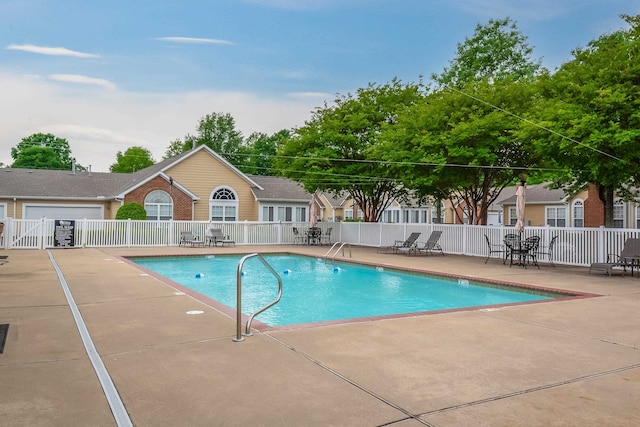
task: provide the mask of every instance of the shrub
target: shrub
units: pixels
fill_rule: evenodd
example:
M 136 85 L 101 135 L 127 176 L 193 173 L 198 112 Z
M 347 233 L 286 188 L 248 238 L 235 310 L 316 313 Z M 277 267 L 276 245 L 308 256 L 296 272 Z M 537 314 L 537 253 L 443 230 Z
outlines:
M 147 216 L 146 212 L 143 206 L 138 203 L 133 202 L 129 202 L 122 205 L 118 210 L 115 218 L 119 220 L 125 220 L 129 219 L 136 220 L 146 220 Z

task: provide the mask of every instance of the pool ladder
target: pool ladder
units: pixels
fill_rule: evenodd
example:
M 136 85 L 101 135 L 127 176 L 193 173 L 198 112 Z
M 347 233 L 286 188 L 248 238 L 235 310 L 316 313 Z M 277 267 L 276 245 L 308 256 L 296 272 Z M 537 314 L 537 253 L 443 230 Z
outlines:
M 345 254 L 344 251 L 345 245 L 349 250 L 349 255 L 350 259 L 352 257 L 351 248 L 350 244 L 346 242 L 335 242 L 333 245 L 327 252 L 324 256 L 325 260 L 329 259 L 329 255 L 333 252 L 333 255 L 331 259 L 333 261 L 335 261 L 335 258 L 342 249 L 342 254 L 343 258 Z M 333 251 L 335 247 L 339 245 L 338 249 L 334 251 Z
M 266 260 L 258 252 L 244 256 L 239 262 L 237 268 L 237 305 L 236 309 L 237 313 L 236 320 L 236 337 L 232 340 L 235 342 L 240 342 L 244 341 L 244 337 L 253 335 L 250 331 L 252 322 L 255 317 L 256 316 L 274 305 L 280 301 L 282 294 L 282 280 L 280 276 Z M 252 257 L 257 257 L 262 263 L 276 278 L 278 282 L 278 293 L 276 299 L 258 310 L 250 316 L 247 322 L 244 335 L 242 332 L 242 268 L 245 261 Z

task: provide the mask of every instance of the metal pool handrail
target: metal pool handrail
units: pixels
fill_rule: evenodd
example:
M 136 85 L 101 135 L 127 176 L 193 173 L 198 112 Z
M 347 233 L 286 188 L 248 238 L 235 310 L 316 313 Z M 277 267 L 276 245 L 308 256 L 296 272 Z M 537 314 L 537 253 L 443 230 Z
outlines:
M 239 262 L 237 268 L 237 301 L 236 336 L 233 341 L 238 342 L 245 341 L 243 336 L 251 336 L 250 328 L 254 317 L 271 307 L 280 301 L 282 294 L 282 280 L 280 276 L 266 260 L 258 252 L 244 256 Z M 262 263 L 276 278 L 278 282 L 278 293 L 275 300 L 258 310 L 250 316 L 247 322 L 244 335 L 242 332 L 242 268 L 245 261 L 252 257 L 257 257 Z
M 333 250 L 336 246 L 340 245 L 336 251 L 333 254 L 332 260 L 335 260 L 336 257 L 340 251 L 341 249 L 342 251 L 342 255 L 344 258 L 344 247 L 346 246 L 349 250 L 349 257 L 352 257 L 351 249 L 351 245 L 347 242 L 335 242 L 333 245 L 327 252 L 324 256 L 325 260 L 329 258 L 329 255 Z

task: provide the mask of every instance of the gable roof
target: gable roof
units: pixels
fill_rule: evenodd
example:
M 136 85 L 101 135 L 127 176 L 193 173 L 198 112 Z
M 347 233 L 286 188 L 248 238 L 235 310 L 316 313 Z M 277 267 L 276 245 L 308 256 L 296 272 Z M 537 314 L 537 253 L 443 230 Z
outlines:
M 563 189 L 549 189 L 546 182 L 542 184 L 530 185 L 526 185 L 526 204 L 550 204 L 548 203 L 556 204 L 566 202 L 567 197 Z M 509 187 L 509 191 L 513 190 L 513 195 L 503 199 L 498 203 L 502 205 L 516 204 L 515 187 Z
M 98 173 L 83 171 L 74 173 L 70 171 L 58 170 L 43 170 L 8 168 L 1 168 L 0 173 L 0 198 L 29 198 L 90 200 L 103 199 L 114 199 L 119 189 L 135 184 L 140 177 L 135 174 Z
M 305 190 L 301 184 L 287 178 L 269 176 L 249 175 L 250 179 L 260 185 L 250 188 L 256 200 L 261 202 L 270 201 L 301 202 L 308 203 L 311 201 L 312 195 Z

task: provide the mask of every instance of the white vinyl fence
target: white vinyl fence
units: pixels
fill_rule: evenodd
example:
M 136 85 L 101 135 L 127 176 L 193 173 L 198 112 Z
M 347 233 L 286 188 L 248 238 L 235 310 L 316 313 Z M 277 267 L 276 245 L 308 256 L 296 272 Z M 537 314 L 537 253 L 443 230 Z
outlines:
M 403 240 L 413 232 L 421 232 L 418 242 L 425 242 L 433 230 L 442 230 L 442 236 L 439 242 L 445 253 L 473 256 L 487 257 L 488 251 L 485 235 L 494 243 L 501 243 L 505 235 L 514 232 L 513 227 L 439 224 L 399 224 L 352 222 L 329 223 L 323 222 L 317 224 L 325 232 L 331 226 L 332 242 L 344 242 L 354 245 L 377 247 L 393 245 L 396 240 Z M 178 246 L 180 231 L 192 231 L 194 235 L 204 239 L 206 230 L 211 224 L 205 221 L 165 221 L 97 220 L 81 219 L 73 223 L 72 242 L 74 247 L 135 247 Z M 631 229 L 526 227 L 524 237 L 536 235 L 541 237 L 541 247 L 546 247 L 553 237 L 557 236 L 553 259 L 556 264 L 587 266 L 594 262 L 606 261 L 608 254 L 619 254 L 627 238 L 640 236 L 640 230 Z M 4 232 L 0 239 L 0 248 L 11 249 L 44 249 L 53 248 L 60 244 L 60 231 L 54 219 L 16 220 L 8 217 L 5 221 Z M 245 222 L 212 223 L 214 228 L 219 228 L 239 245 L 269 245 L 292 244 L 294 240 L 293 227 L 303 232 L 311 225 L 304 223 Z

